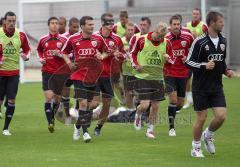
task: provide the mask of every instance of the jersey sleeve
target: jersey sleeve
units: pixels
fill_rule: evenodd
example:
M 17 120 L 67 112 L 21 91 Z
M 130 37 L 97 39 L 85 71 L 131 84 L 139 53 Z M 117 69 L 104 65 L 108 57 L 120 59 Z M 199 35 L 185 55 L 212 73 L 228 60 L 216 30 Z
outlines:
M 112 32 L 116 34 L 117 32 L 117 26 L 116 23 L 113 27 L 113 28 Z
M 199 57 L 201 53 L 200 46 L 200 45 L 197 39 L 193 42 L 193 43 L 191 47 L 187 58 L 185 62 L 186 65 L 190 68 L 194 70 L 206 69 L 205 68 L 206 62 L 200 62 L 200 61 Z
M 207 25 L 205 23 L 202 27 L 202 31 L 205 33 L 208 29 Z
M 120 37 L 119 39 L 119 50 L 123 55 L 122 59 L 123 58 L 124 60 L 127 56 L 127 53 L 124 49 L 124 45 Z
M 2 64 L 3 60 L 3 50 L 1 42 L 0 44 L 0 64 Z
M 65 54 L 68 55 L 72 53 L 73 49 L 72 43 L 70 39 L 72 38 L 69 38 L 65 43 L 61 51 L 63 53 L 61 54 Z
M 170 58 L 168 62 L 172 64 L 174 64 L 175 59 L 173 55 L 173 48 L 171 43 L 170 40 L 167 40 L 166 50 L 166 54 L 168 54 Z
M 42 44 L 42 40 L 39 40 L 37 47 L 38 58 L 40 59 L 44 59 L 44 58 L 43 49 L 44 51 Z
M 138 25 L 136 23 L 135 25 L 135 34 L 140 32 L 141 31 Z
M 143 49 L 144 45 L 144 37 L 139 38 L 136 42 L 136 45 L 134 47 L 131 52 L 131 58 L 132 66 L 136 66 L 139 65 L 138 61 L 137 60 L 137 56 L 139 52 Z
M 194 39 L 193 35 L 190 33 L 189 34 L 189 48 L 192 46 Z
M 135 46 L 137 37 L 136 36 L 135 34 L 130 40 L 129 43 L 129 52 L 133 51 L 132 50 Z
M 227 48 L 227 41 L 225 45 L 226 45 L 226 47 L 224 53 L 224 60 L 223 69 L 223 73 L 224 75 L 227 69 L 228 71 L 228 67 L 226 61 L 227 50 L 226 52 Z
M 30 57 L 30 53 L 31 49 L 30 48 L 30 44 L 27 36 L 24 32 L 20 32 L 20 36 L 21 44 L 22 51 L 25 56 L 29 58 Z

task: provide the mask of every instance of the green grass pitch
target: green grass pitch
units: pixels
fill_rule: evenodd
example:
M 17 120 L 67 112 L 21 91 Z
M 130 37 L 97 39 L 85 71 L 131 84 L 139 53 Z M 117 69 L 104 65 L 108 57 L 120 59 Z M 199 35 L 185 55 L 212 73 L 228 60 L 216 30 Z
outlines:
M 160 112 L 161 118 L 155 130 L 157 137 L 156 141 L 145 138 L 146 125 L 141 131 L 135 131 L 132 124 L 113 124 L 107 123 L 103 129 L 102 136 L 96 137 L 92 134 L 95 121 L 90 129 L 93 138 L 92 142 L 87 144 L 82 141 L 82 137 L 79 141 L 72 141 L 72 135 L 73 127 L 64 125 L 59 122 L 56 123 L 56 130 L 54 134 L 50 134 L 47 129 L 47 124 L 43 107 L 44 98 L 41 89 L 41 84 L 37 83 L 20 85 L 17 99 L 15 115 L 11 124 L 10 129 L 13 135 L 10 137 L 6 137 L 0 134 L 0 167 L 72 167 L 76 166 L 83 167 L 177 167 L 199 166 L 224 167 L 230 166 L 235 167 L 239 166 L 240 144 L 240 114 L 239 91 L 240 78 L 224 79 L 224 86 L 228 107 L 228 117 L 223 127 L 215 134 L 216 155 L 211 155 L 207 154 L 203 147 L 206 158 L 202 159 L 195 159 L 190 157 L 190 153 L 192 136 L 192 125 L 195 118 L 195 114 L 192 108 L 183 111 L 177 115 L 177 123 L 176 128 L 177 136 L 172 138 L 168 137 L 168 128 L 166 120 L 167 100 L 161 103 L 160 108 Z M 4 120 L 0 118 L 0 126 L 2 129 Z M 209 113 L 208 122 L 213 114 Z

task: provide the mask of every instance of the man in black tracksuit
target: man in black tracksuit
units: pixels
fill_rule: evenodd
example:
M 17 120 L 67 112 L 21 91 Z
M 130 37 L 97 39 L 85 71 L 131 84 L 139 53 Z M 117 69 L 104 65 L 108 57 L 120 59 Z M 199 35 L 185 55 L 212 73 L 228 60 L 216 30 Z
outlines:
M 225 61 L 226 57 L 226 39 L 221 34 L 224 24 L 223 14 L 216 12 L 209 12 L 206 19 L 207 23 L 209 27 L 208 31 L 204 34 L 196 39 L 193 43 L 186 61 L 186 65 L 193 70 L 193 77 L 192 88 L 194 105 L 194 109 L 197 114 L 196 122 L 193 128 L 193 136 L 194 138 L 192 144 L 193 147 L 190 154 L 194 157 L 204 157 L 201 150 L 201 136 L 204 143 L 205 147 L 209 153 L 214 154 L 215 152 L 215 148 L 213 142 L 213 135 L 216 130 L 220 128 L 225 119 L 226 115 L 226 103 L 224 94 L 223 90 L 222 77 L 222 73 L 229 77 L 233 77 L 233 72 L 228 69 Z M 204 132 L 202 129 L 205 121 L 207 117 L 207 109 L 211 107 L 214 113 L 214 117 L 210 124 Z

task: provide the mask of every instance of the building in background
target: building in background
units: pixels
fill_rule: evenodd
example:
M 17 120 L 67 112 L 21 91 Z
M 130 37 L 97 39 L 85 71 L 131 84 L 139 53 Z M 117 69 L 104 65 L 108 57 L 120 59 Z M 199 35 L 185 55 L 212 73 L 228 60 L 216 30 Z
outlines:
M 92 15 L 96 20 L 96 31 L 100 25 L 100 16 L 103 12 L 108 11 L 112 12 L 114 15 L 117 22 L 119 11 L 124 9 L 128 11 L 130 20 L 134 22 L 138 23 L 142 16 L 147 16 L 151 18 L 153 26 L 160 21 L 168 22 L 170 16 L 177 13 L 183 15 L 183 23 L 185 23 L 191 19 L 191 14 L 192 8 L 201 6 L 201 1 L 199 0 L 147 0 L 95 0 L 81 0 L 78 2 L 73 2 L 64 0 L 64 2 L 59 2 L 62 0 L 51 0 L 44 0 L 45 4 L 40 0 L 9 0 L 0 2 L 0 16 L 2 16 L 9 10 L 13 11 L 17 13 L 22 13 L 22 16 L 18 14 L 18 21 L 22 19 L 21 26 L 29 36 L 33 49 L 33 55 L 29 63 L 25 63 L 26 69 L 39 68 L 40 66 L 37 59 L 36 52 L 34 52 L 34 48 L 36 47 L 36 39 L 46 33 L 44 28 L 45 28 L 47 19 L 51 16 L 64 16 L 68 19 L 73 16 L 79 18 L 84 15 Z M 240 48 L 237 41 L 240 37 L 238 30 L 240 26 L 240 0 L 205 0 L 206 4 L 206 11 L 213 10 L 217 10 L 223 13 L 225 17 L 225 26 L 224 33 L 228 40 L 228 46 L 229 54 L 227 60 L 228 64 L 234 69 L 240 69 Z M 20 9 L 17 3 L 20 1 L 25 1 L 30 3 L 24 3 Z M 27 77 L 25 77 L 27 81 L 30 80 L 31 74 L 26 73 Z

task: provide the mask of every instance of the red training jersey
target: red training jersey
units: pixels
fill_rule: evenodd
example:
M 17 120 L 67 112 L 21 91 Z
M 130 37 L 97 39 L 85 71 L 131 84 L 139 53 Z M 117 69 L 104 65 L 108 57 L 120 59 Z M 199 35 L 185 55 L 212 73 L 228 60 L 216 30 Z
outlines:
M 72 35 L 68 32 L 66 32 L 60 35 L 67 37 L 65 38 L 68 38 Z
M 61 69 L 66 65 L 64 60 L 62 58 L 55 56 L 54 55 L 54 51 L 56 51 L 60 52 L 62 48 L 67 40 L 67 38 L 59 34 L 52 34 L 48 33 L 50 34 L 44 36 L 40 38 L 37 48 L 39 59 L 43 59 L 47 62 L 42 66 L 42 72 L 44 72 L 52 74 L 60 74 L 65 73 L 67 72 Z
M 101 77 L 110 77 L 114 74 L 122 72 L 121 71 L 121 66 L 125 56 L 126 58 L 126 51 L 124 50 L 124 46 L 122 41 L 120 37 L 116 34 L 112 32 L 110 34 L 108 37 L 103 37 L 102 33 L 102 29 L 99 29 L 101 30 L 95 33 L 101 35 L 104 39 L 106 43 L 111 51 L 111 53 L 109 53 L 109 56 L 103 60 L 103 71 Z M 120 58 L 115 58 L 115 57 L 112 53 L 116 50 L 117 50 L 122 53 L 124 57 Z
M 96 83 L 98 79 L 102 72 L 102 61 L 98 60 L 96 56 L 97 52 L 103 53 L 104 52 L 109 52 L 108 46 L 107 45 L 104 40 L 101 36 L 97 34 L 93 34 L 88 38 L 84 38 L 82 34 L 82 32 L 70 36 L 63 49 L 62 48 L 62 53 L 68 55 L 73 52 L 75 65 L 77 66 L 77 70 L 72 73 L 70 79 L 73 80 L 78 80 L 88 84 Z
M 188 77 L 189 71 L 189 70 L 185 65 L 182 59 L 187 57 L 189 50 L 193 41 L 194 40 L 192 35 L 189 33 L 185 31 L 181 30 L 178 35 L 175 35 L 171 32 L 169 32 L 166 36 L 167 39 L 171 42 L 173 50 L 173 54 L 174 58 L 175 59 L 174 64 L 166 63 L 164 67 L 164 74 L 165 76 L 178 77 L 184 78 Z
M 70 34 L 69 30 L 68 32 L 66 32 L 63 34 L 62 35 L 66 37 L 67 38 L 68 38 L 72 35 L 73 35 L 75 34 Z M 73 52 L 69 54 L 69 59 L 70 57 L 71 61 L 74 61 L 74 56 Z

